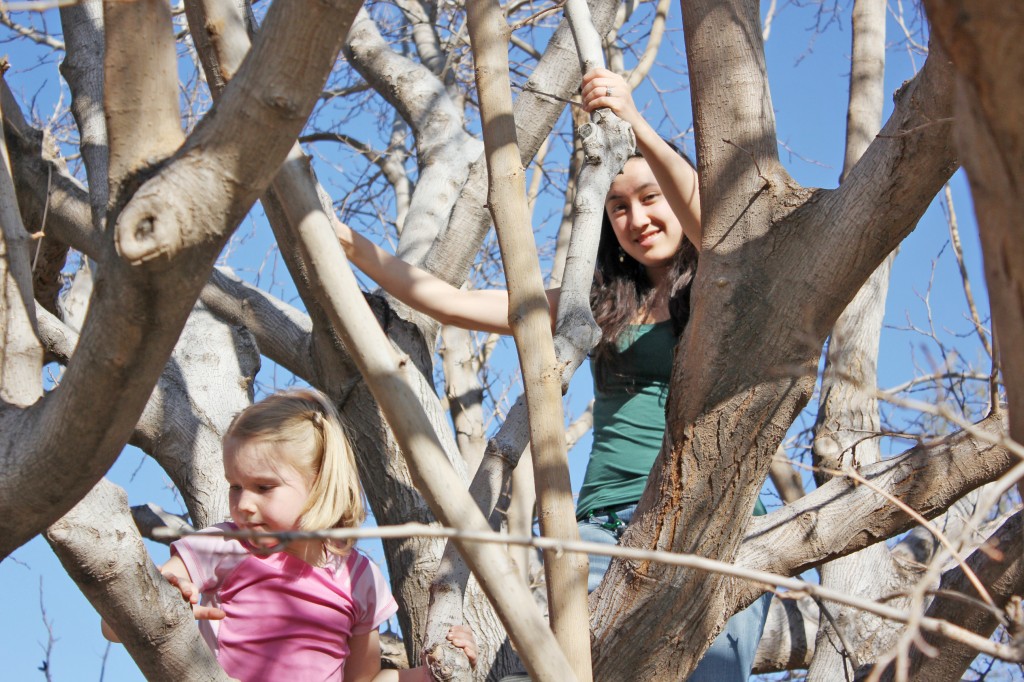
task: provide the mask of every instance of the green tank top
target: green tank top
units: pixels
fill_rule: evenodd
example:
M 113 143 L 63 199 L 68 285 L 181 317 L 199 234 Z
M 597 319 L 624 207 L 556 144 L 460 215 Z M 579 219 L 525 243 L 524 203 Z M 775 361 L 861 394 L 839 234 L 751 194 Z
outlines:
M 585 519 L 593 511 L 623 507 L 638 502 L 645 487 L 649 473 L 660 450 L 666 426 L 665 409 L 676 339 L 670 320 L 664 322 L 631 326 L 620 337 L 618 344 L 620 353 L 618 365 L 609 372 L 603 388 L 594 387 L 595 399 L 593 413 L 593 447 L 577 503 L 577 519 Z M 759 499 L 754 514 L 764 514 L 764 508 Z

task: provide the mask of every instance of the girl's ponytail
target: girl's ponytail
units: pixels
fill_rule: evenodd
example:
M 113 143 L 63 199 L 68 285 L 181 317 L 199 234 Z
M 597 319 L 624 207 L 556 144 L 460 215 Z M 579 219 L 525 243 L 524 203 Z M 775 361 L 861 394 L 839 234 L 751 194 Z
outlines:
M 307 507 L 302 516 L 301 527 L 305 530 L 319 530 L 329 528 L 351 528 L 360 526 L 365 519 L 365 501 L 358 475 L 354 454 L 335 408 L 326 397 L 319 393 L 315 395 L 317 408 L 310 417 L 320 452 L 318 471 L 312 484 Z M 324 544 L 330 552 L 341 555 L 347 554 L 355 543 L 355 539 L 329 541 Z

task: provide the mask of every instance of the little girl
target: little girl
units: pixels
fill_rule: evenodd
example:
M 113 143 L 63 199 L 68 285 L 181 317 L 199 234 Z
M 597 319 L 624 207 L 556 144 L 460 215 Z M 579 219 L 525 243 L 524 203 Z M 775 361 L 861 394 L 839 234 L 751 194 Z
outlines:
M 426 668 L 399 671 L 381 670 L 378 626 L 395 613 L 398 608 L 379 569 L 363 555 L 353 550 L 354 541 L 293 541 L 282 547 L 272 538 L 237 540 L 214 534 L 218 531 L 244 530 L 265 532 L 359 527 L 365 517 L 363 496 L 352 452 L 335 409 L 326 397 L 314 390 L 293 390 L 272 395 L 238 414 L 224 437 L 223 454 L 232 521 L 172 543 L 172 557 L 160 570 L 193 606 L 202 634 L 228 675 L 243 681 L 270 680 L 420 681 L 432 679 Z M 458 626 L 447 636 L 475 664 L 475 641 L 469 629 Z M 114 635 L 104 623 L 104 634 Z

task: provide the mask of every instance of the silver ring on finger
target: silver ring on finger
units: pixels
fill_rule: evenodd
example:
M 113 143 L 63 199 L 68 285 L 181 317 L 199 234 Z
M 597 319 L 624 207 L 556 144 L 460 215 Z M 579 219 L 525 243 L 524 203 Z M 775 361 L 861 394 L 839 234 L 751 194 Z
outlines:
M 610 87 L 606 87 L 605 97 L 611 97 L 613 94 L 613 89 Z

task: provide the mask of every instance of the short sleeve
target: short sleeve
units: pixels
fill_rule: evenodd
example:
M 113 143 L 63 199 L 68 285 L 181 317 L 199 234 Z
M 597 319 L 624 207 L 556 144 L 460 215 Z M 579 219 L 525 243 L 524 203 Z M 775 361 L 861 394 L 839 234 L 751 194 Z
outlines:
M 353 550 L 349 560 L 353 600 L 356 606 L 356 618 L 352 628 L 352 635 L 365 634 L 377 629 L 380 625 L 397 612 L 398 606 L 390 591 L 389 587 L 379 568 L 363 554 Z
M 224 537 L 216 533 L 236 529 L 230 524 L 216 524 L 196 534 L 189 535 L 171 544 L 171 555 L 177 555 L 184 562 L 190 578 L 200 592 L 205 593 L 217 589 L 223 581 L 248 555 L 244 546 L 236 540 Z

